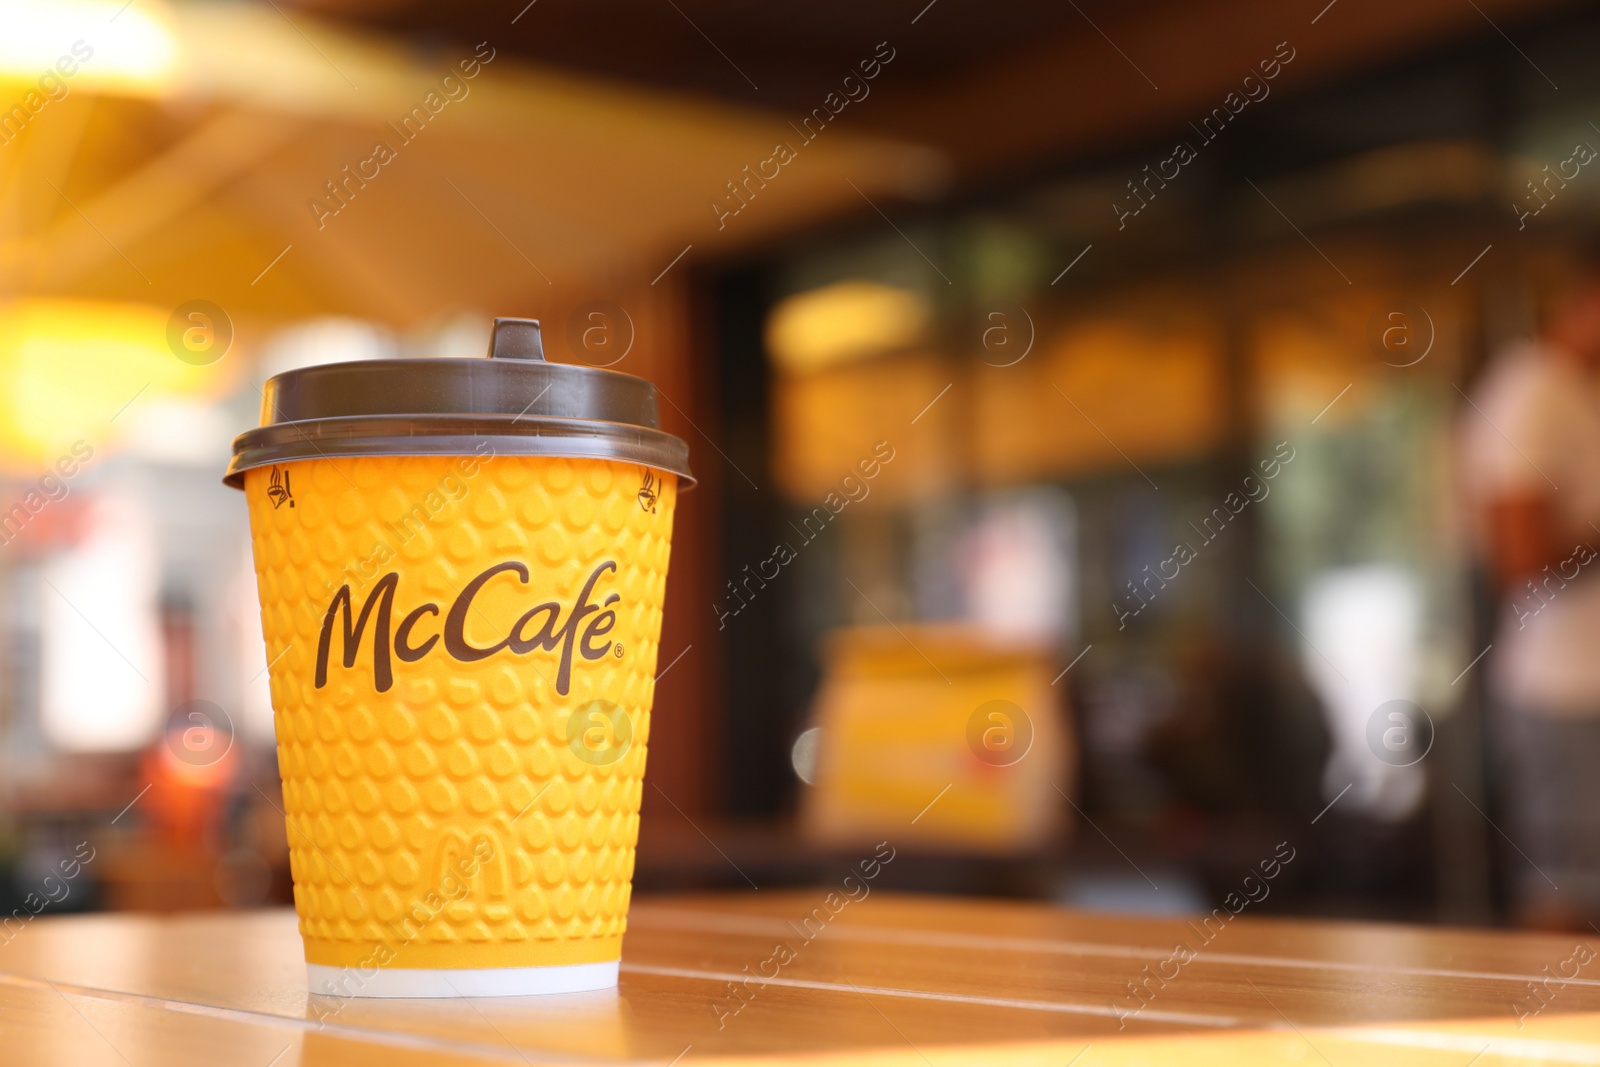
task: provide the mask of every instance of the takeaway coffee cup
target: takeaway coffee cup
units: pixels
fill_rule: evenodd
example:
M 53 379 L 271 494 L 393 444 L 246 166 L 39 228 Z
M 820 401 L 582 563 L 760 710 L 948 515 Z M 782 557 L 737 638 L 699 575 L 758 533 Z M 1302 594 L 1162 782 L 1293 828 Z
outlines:
M 238 437 L 225 481 L 246 491 L 267 649 L 296 905 L 312 992 L 346 996 L 513 995 L 598 989 L 615 985 L 630 893 L 674 507 L 678 489 L 692 485 L 685 442 L 660 430 L 654 385 L 616 372 L 544 362 L 537 321 L 498 319 L 488 359 L 369 360 L 312 367 L 276 376 L 265 385 L 262 425 Z

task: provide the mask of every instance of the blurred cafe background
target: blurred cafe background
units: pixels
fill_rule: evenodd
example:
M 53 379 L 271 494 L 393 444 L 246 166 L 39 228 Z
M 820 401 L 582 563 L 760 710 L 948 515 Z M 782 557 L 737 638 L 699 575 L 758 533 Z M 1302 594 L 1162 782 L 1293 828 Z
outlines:
M 898 850 L 880 888 L 1043 899 L 1104 910 L 1177 913 L 1215 908 L 1264 857 L 1294 855 L 1255 906 L 1263 912 L 1489 925 L 1526 921 L 1518 896 L 1541 849 L 1520 832 L 1527 780 L 1505 772 L 1493 681 L 1499 600 L 1462 440 L 1484 434 L 1481 389 L 1499 354 L 1536 334 L 1593 272 L 1600 221 L 1600 13 L 1561 0 L 1173 0 L 735 4 L 724 0 L 438 4 L 412 0 L 0 0 L 0 915 L 20 907 L 62 857 L 94 850 L 53 910 L 269 906 L 291 899 L 265 661 L 242 501 L 219 482 L 232 436 L 255 423 L 267 376 L 326 360 L 482 356 L 493 315 L 539 317 L 553 358 L 641 375 L 660 385 L 666 427 L 689 441 L 700 483 L 678 512 L 636 878 L 640 892 L 821 883 L 883 839 Z

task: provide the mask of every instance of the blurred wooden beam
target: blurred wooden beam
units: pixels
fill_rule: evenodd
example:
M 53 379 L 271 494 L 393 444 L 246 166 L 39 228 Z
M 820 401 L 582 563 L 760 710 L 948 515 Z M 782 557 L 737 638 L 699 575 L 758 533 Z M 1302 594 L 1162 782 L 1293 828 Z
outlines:
M 271 284 L 312 285 L 336 295 L 336 303 L 351 314 L 377 318 L 393 323 L 417 322 L 420 308 L 429 308 L 427 277 L 414 271 L 395 270 L 387 257 L 371 255 L 357 243 L 335 233 L 312 245 L 306 238 L 304 206 L 284 198 L 259 175 L 251 174 L 227 190 L 226 203 L 252 219 L 269 241 L 266 252 L 280 240 L 291 246 L 297 240 L 302 245 L 290 271 L 276 272 Z M 255 282 L 242 292 L 254 290 Z
M 59 175 L 69 172 L 81 145 L 95 108 L 95 97 L 81 93 L 78 98 L 62 102 L 48 122 L 33 124 L 0 154 L 0 239 L 26 236 L 30 219 L 53 218 L 63 206 L 57 193 L 38 179 L 38 175 Z M 50 265 L 37 259 L 31 265 L 33 279 Z
M 47 262 L 53 285 L 65 286 L 159 228 L 177 222 L 185 211 L 277 149 L 303 125 L 294 117 L 227 110 L 202 123 L 176 143 L 104 189 L 84 198 L 65 188 L 55 194 L 54 224 L 41 233 L 19 235 L 0 246 L 0 279 L 13 281 L 22 270 Z

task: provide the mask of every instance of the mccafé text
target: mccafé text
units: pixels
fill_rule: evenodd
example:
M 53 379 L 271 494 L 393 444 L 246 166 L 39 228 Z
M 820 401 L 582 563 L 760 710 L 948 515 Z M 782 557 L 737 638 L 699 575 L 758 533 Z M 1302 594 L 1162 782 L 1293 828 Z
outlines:
M 601 562 L 588 577 L 575 603 L 563 613 L 563 606 L 555 600 L 537 604 L 521 615 L 501 640 L 484 648 L 469 643 L 464 630 L 476 596 L 498 574 L 513 573 L 524 586 L 530 582 L 529 566 L 515 560 L 492 565 L 464 586 L 444 615 L 441 629 L 418 642 L 414 632 L 428 616 L 440 617 L 440 604 L 425 602 L 406 613 L 392 630 L 391 625 L 400 576 L 395 570 L 384 575 L 373 587 L 355 617 L 349 583 L 341 587 L 328 606 L 320 631 L 314 685 L 319 689 L 327 685 L 329 661 L 335 634 L 335 619 L 340 617 L 341 659 L 345 669 L 354 669 L 368 624 L 373 623 L 372 656 L 375 691 L 386 692 L 393 686 L 393 658 L 405 663 L 417 662 L 441 645 L 447 655 L 459 662 L 476 662 L 505 651 L 522 656 L 535 650 L 560 651 L 560 664 L 555 683 L 558 695 L 569 694 L 574 649 L 584 660 L 597 661 L 612 653 L 613 642 L 600 640 L 615 627 L 617 616 L 612 606 L 621 600 L 620 593 L 609 593 L 598 606 L 590 601 L 603 574 L 617 571 L 616 561 Z

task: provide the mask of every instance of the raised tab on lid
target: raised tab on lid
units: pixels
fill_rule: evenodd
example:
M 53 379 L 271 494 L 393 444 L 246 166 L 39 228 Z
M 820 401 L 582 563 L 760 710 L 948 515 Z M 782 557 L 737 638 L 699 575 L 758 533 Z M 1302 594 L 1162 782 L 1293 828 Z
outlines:
M 488 354 L 490 358 L 503 358 L 545 361 L 540 321 L 536 319 L 496 317 L 493 322 L 493 330 Z

